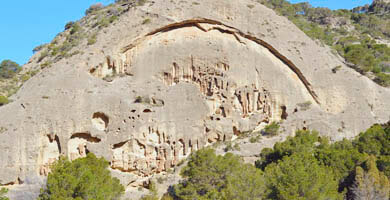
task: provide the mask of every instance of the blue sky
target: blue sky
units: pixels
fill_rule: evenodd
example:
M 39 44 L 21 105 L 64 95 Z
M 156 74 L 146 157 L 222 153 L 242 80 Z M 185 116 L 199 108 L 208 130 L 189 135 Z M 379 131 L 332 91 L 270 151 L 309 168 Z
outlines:
M 15 61 L 20 64 L 25 64 L 32 55 L 32 49 L 41 44 L 50 42 L 55 36 L 55 35 L 64 30 L 64 26 L 67 22 L 77 20 L 84 16 L 85 10 L 91 5 L 98 2 L 102 2 L 103 4 L 107 4 L 115 0 L 25 0 L 21 1 L 11 0 L 1 0 L 0 17 L 0 62 L 5 59 L 10 59 Z
M 371 4 L 372 0 L 287 0 L 293 3 L 304 2 L 308 2 L 315 7 L 327 7 L 331 9 L 351 9 L 355 7 L 360 6 L 367 4 Z
M 77 20 L 84 16 L 84 11 L 91 5 L 98 2 L 105 4 L 109 4 L 115 0 L 28 0 L 22 1 L 6 0 L 1 2 L 0 17 L 0 60 L 9 59 L 13 60 L 20 64 L 26 63 L 31 56 L 33 48 L 41 44 L 50 42 L 58 32 L 63 31 L 64 26 L 67 22 Z M 349 9 L 357 6 L 367 4 L 373 0 L 307 0 L 314 6 L 328 7 L 332 9 L 345 8 Z M 306 0 L 289 0 L 294 3 L 299 2 L 303 2 Z

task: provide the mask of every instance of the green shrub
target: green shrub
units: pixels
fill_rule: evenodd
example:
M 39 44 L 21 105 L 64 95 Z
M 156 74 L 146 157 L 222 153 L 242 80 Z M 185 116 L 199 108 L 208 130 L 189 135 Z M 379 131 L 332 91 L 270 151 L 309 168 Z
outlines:
M 224 150 L 226 152 L 232 151 L 233 149 L 232 142 L 228 141 L 230 142 L 227 142 L 225 147 Z
M 9 103 L 9 101 L 7 97 L 5 96 L 1 96 L 0 94 L 0 106 L 4 105 Z
M 109 18 L 109 23 L 112 23 L 118 19 L 118 16 L 114 15 Z
M 259 135 L 251 137 L 249 141 L 252 143 L 255 143 L 260 141 L 261 140 L 261 136 L 259 133 Z
M 152 104 L 151 103 L 151 99 L 147 96 L 137 96 L 134 102 L 135 103 Z
M 7 198 L 6 195 L 8 193 L 8 189 L 4 188 L 1 188 L 0 191 L 0 200 L 9 200 L 8 196 Z
M 390 87 L 390 74 L 380 73 L 378 73 L 376 78 L 373 80 L 376 82 L 380 85 L 384 86 L 385 87 Z
M 135 0 L 136 2 L 137 7 L 138 6 L 141 6 L 146 5 L 144 4 L 148 1 L 146 0 Z
M 334 73 L 338 73 L 336 72 L 339 71 L 342 67 L 343 66 L 339 65 L 337 66 L 333 68 L 332 67 L 332 72 Z
M 108 26 L 110 23 L 109 19 L 108 19 L 105 17 L 103 17 L 98 23 L 99 28 L 101 28 L 108 27 Z
M 72 28 L 72 26 L 76 23 L 72 21 L 71 21 L 67 23 L 66 24 L 64 27 L 65 30 L 67 30 L 71 28 Z
M 77 23 L 77 22 L 73 24 L 71 30 L 70 31 L 71 36 L 72 35 L 81 31 L 82 29 L 82 28 L 79 23 Z
M 9 79 L 14 77 L 21 69 L 21 67 L 16 62 L 9 60 L 3 60 L 0 64 L 0 78 Z
M 25 82 L 31 78 L 32 77 L 28 74 L 24 74 L 23 76 L 22 74 L 21 81 L 24 82 Z
M 87 42 L 88 45 L 92 45 L 96 43 L 97 41 L 97 34 L 93 34 L 92 36 L 88 38 L 88 44 Z
M 8 129 L 4 127 L 0 127 L 0 134 L 8 130 Z
M 264 128 L 263 133 L 265 135 L 274 136 L 278 135 L 280 126 L 279 123 L 275 122 L 272 122 L 272 123 L 268 125 Z
M 41 53 L 37 61 L 39 63 L 40 62 L 49 55 L 49 54 L 48 50 L 46 50 L 42 52 Z
M 142 24 L 148 24 L 152 21 L 148 18 L 147 18 L 143 20 Z
M 51 66 L 52 62 L 51 61 L 47 61 L 45 62 L 40 65 L 41 69 L 47 68 Z
M 124 191 L 124 187 L 120 184 L 118 179 L 111 177 L 110 172 L 107 168 L 108 166 L 108 162 L 102 158 L 97 158 L 94 154 L 90 153 L 86 156 L 88 157 L 78 159 L 71 162 L 64 158 L 60 158 L 52 167 L 52 172 L 49 174 L 45 188 L 41 190 L 38 200 L 72 199 L 79 199 L 112 200 L 119 199 Z

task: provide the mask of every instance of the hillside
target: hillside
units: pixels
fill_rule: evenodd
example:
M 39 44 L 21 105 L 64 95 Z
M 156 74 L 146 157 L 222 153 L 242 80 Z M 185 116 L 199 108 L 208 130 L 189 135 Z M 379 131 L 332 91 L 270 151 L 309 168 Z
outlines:
M 86 16 L 79 21 L 66 24 L 64 32 L 58 34 L 51 43 L 35 48 L 35 53 L 21 71 L 13 75 L 18 91 L 10 97 L 11 102 L 0 107 L 0 185 L 9 188 L 11 199 L 36 199 L 53 165 L 63 156 L 72 161 L 92 153 L 107 160 L 111 175 L 119 179 L 126 191 L 125 198 L 135 199 L 147 193 L 143 188 L 150 188 L 150 179 L 169 179 L 159 188 L 159 192 L 179 182 L 178 172 L 187 158 L 194 160 L 190 155 L 206 147 L 215 147 L 217 153 L 225 154 L 225 148 L 251 163 L 261 155 L 270 164 L 279 160 L 267 160 L 262 150 L 295 135 L 297 130 L 317 130 L 320 135 L 315 135 L 308 151 L 324 152 L 340 148 L 336 146 L 321 146 L 325 140 L 331 143 L 354 138 L 375 124 L 386 124 L 390 118 L 390 89 L 385 87 L 388 75 L 385 67 L 379 71 L 374 71 L 387 60 L 388 46 L 374 44 L 387 39 L 387 31 L 382 31 L 380 36 L 369 35 L 367 40 L 362 40 L 364 26 L 344 34 L 338 33 L 345 25 L 336 27 L 324 35 L 320 34 L 329 24 L 311 19 L 320 10 L 313 8 L 302 9 L 304 4 L 275 6 L 273 2 L 262 2 L 273 10 L 256 1 L 247 0 L 233 1 L 214 0 L 186 1 L 175 0 L 169 1 L 120 1 L 106 7 L 96 4 L 86 11 Z M 349 57 L 353 48 L 362 49 L 363 53 L 375 55 L 373 65 L 365 66 Z M 335 190 L 340 179 L 345 178 L 357 165 L 370 161 L 362 159 L 335 176 L 334 185 L 329 190 Z M 354 144 L 351 148 L 360 157 L 367 149 Z M 355 14 L 346 10 L 343 19 L 349 19 L 352 27 L 358 25 L 349 18 Z M 351 36 L 347 34 L 354 34 L 359 43 L 340 42 Z M 250 138 L 252 133 L 265 132 L 267 137 Z M 323 176 L 327 169 L 312 160 Z M 303 164 L 309 154 L 295 155 Z M 332 17 L 344 11 L 330 11 Z M 363 13 L 358 15 L 371 17 L 377 14 Z M 389 133 L 385 125 L 381 133 Z M 335 200 L 342 195 L 335 192 Z M 207 157 L 214 158 L 206 149 Z M 241 168 L 241 164 L 235 163 L 234 167 Z M 325 41 L 329 34 L 335 36 Z M 6 92 L 6 97 L 14 92 Z M 272 131 L 276 126 L 280 131 Z M 280 16 L 277 12 L 289 17 Z M 253 165 L 248 171 L 254 170 Z
M 371 5 L 367 5 L 349 10 L 342 9 L 333 11 L 327 8 L 313 8 L 309 3 L 304 3 L 292 4 L 284 0 L 262 0 L 261 3 L 276 11 L 281 15 L 285 16 L 310 37 L 317 40 L 321 43 L 329 46 L 333 49 L 333 53 L 341 56 L 344 63 L 362 74 L 367 76 L 380 85 L 386 87 L 390 87 L 390 39 L 390 14 L 389 10 L 390 6 L 390 2 L 379 0 L 375 0 Z M 335 73 L 339 68 L 335 67 L 334 69 Z

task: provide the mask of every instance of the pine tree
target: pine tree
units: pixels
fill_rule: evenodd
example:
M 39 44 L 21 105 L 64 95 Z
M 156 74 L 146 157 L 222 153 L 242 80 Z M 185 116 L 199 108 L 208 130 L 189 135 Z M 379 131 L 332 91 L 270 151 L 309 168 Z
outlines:
M 361 167 L 357 167 L 356 170 L 355 182 L 351 189 L 353 194 L 354 200 L 377 200 L 375 199 L 382 200 L 389 199 L 390 185 L 388 178 L 383 173 L 379 171 L 376 165 L 376 159 L 374 156 L 370 156 L 366 163 L 366 171 Z
M 290 156 L 285 156 L 282 160 L 277 163 L 273 163 L 267 166 L 265 170 L 265 174 L 267 187 L 267 199 L 289 200 L 293 199 L 298 200 L 316 199 L 317 200 L 339 200 L 343 199 L 343 194 L 338 193 L 338 183 L 331 170 L 325 166 L 319 164 L 319 162 L 309 153 L 297 153 Z
M 98 200 L 115 200 L 120 199 L 120 197 L 124 192 L 124 188 L 120 183 L 118 179 L 111 177 L 110 171 L 107 169 L 109 165 L 107 161 L 103 158 L 97 158 L 94 154 L 90 153 L 86 157 L 77 159 L 71 162 L 65 158 L 61 158 L 52 166 L 52 170 L 47 179 L 47 183 L 45 188 L 42 188 L 38 200 L 60 200 L 65 199 L 69 200 L 73 199 L 82 200 L 87 200 L 91 199 Z
M 261 170 L 257 169 L 253 166 L 248 164 L 244 164 L 240 158 L 230 153 L 225 154 L 224 156 L 216 155 L 214 149 L 205 148 L 192 155 L 189 160 L 188 165 L 182 170 L 181 174 L 186 179 L 174 187 L 176 198 L 183 200 L 191 200 L 195 199 L 202 200 L 239 200 L 243 199 L 250 200 L 261 200 L 265 189 L 264 179 Z

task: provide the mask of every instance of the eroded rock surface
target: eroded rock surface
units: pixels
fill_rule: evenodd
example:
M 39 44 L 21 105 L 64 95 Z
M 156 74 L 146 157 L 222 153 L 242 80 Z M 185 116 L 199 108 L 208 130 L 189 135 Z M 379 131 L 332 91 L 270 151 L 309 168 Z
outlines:
M 390 90 L 381 87 L 347 67 L 342 67 L 338 73 L 331 73 L 335 66 L 345 66 L 327 48 L 319 46 L 286 19 L 257 3 L 245 0 L 239 1 L 205 0 L 196 5 L 188 2 L 174 0 L 149 2 L 144 6 L 132 8 L 115 23 L 98 34 L 96 44 L 88 46 L 82 43 L 79 48 L 85 52 L 59 62 L 30 79 L 13 98 L 13 102 L 0 108 L 0 168 L 0 185 L 22 184 L 30 177 L 45 177 L 50 170 L 50 164 L 63 155 L 72 160 L 85 156 L 88 151 L 104 157 L 110 162 L 112 174 L 118 177 L 125 186 L 131 187 L 140 185 L 154 174 L 163 173 L 176 165 L 192 152 L 219 141 L 230 141 L 242 133 L 253 130 L 272 122 L 283 120 L 283 127 L 289 135 L 299 128 L 316 129 L 335 140 L 355 136 L 373 124 L 387 122 L 390 118 Z M 34 55 L 27 67 L 35 66 L 38 55 Z M 145 17 L 150 19 L 150 23 L 144 24 Z M 248 4 L 256 5 L 249 9 Z

